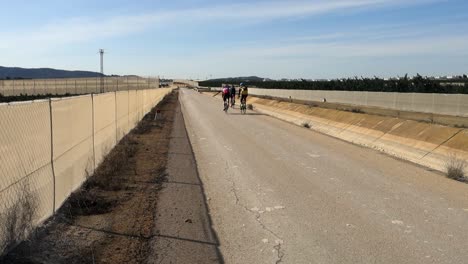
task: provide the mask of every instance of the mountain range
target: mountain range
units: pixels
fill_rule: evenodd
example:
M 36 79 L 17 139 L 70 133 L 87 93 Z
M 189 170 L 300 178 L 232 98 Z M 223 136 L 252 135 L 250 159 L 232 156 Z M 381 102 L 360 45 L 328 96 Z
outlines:
M 87 71 L 75 71 L 63 70 L 48 68 L 32 68 L 6 67 L 0 66 L 0 79 L 35 79 L 58 78 L 70 78 L 93 77 L 99 77 L 103 75 L 97 72 Z

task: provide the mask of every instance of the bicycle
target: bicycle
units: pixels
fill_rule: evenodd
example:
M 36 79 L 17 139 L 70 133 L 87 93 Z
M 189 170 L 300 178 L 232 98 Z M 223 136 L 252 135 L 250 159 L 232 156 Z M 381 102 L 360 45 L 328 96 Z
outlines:
M 231 107 L 234 108 L 235 102 L 235 97 L 232 97 L 231 100 Z
M 226 101 L 224 101 L 224 111 L 227 113 L 229 107 L 229 103 L 226 99 Z
M 246 100 L 241 100 L 240 108 L 241 114 L 246 114 L 247 107 L 246 104 Z

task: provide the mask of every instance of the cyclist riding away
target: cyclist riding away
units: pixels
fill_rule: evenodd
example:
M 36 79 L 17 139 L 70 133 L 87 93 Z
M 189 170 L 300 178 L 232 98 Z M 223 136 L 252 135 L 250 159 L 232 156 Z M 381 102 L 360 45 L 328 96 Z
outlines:
M 241 83 L 240 86 L 241 87 L 239 92 L 239 96 L 240 98 L 241 104 L 246 104 L 246 100 L 248 96 L 248 87 L 243 85 L 243 83 Z
M 226 105 L 226 100 L 228 105 L 229 105 L 230 91 L 229 87 L 226 85 L 225 84 L 222 90 L 222 96 L 224 104 L 225 105 Z M 223 109 L 225 112 L 226 108 L 224 105 Z
M 232 85 L 230 89 L 231 105 L 231 107 L 234 107 L 235 103 L 235 100 L 236 90 L 234 85 Z

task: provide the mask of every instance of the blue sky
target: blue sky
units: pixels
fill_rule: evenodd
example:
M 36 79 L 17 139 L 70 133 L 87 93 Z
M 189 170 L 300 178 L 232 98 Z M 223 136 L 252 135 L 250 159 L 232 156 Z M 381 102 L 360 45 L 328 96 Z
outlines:
M 0 1 L 1 10 L 0 23 L 0 66 L 47 67 L 75 70 L 99 71 L 99 48 L 105 48 L 105 74 L 137 74 L 147 76 L 198 78 L 255 75 L 273 78 L 334 78 L 358 76 L 379 76 L 384 77 L 419 73 L 423 75 L 447 75 L 468 73 L 468 0 L 374 0 L 244 1 L 209 0 L 139 1 L 114 0 L 110 1 L 61 1 L 57 0 L 27 1 Z

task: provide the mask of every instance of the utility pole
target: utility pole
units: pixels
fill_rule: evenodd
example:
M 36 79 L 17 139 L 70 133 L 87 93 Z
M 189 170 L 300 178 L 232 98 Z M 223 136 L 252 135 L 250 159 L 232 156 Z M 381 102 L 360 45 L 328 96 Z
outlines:
M 103 66 L 104 60 L 104 49 L 100 49 L 99 51 L 100 55 L 100 68 L 101 78 L 100 82 L 101 82 L 100 88 L 100 92 L 103 93 L 104 87 L 104 64 Z

